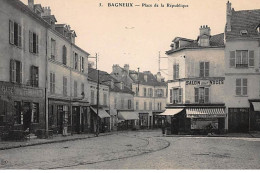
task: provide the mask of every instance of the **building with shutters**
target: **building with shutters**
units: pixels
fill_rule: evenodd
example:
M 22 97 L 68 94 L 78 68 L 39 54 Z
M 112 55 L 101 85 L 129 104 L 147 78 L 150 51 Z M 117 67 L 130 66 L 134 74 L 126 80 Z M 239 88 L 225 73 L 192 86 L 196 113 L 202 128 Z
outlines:
M 156 116 L 165 110 L 167 94 L 167 85 L 160 73 L 154 75 L 149 71 L 139 72 L 135 70 L 130 70 L 128 64 L 125 64 L 123 68 L 118 65 L 113 65 L 113 67 L 111 75 L 119 81 L 121 81 L 135 93 L 134 98 L 134 104 L 133 102 L 134 109 L 139 115 L 139 124 L 140 128 L 149 128 L 156 127 L 161 125 L 160 117 Z
M 227 2 L 226 20 L 225 37 L 226 42 L 225 57 L 225 96 L 225 100 L 228 116 L 228 128 L 230 132 L 245 132 L 253 130 L 260 130 L 260 59 L 260 36 L 260 10 L 249 10 L 235 11 L 232 7 L 231 3 Z
M 171 50 L 167 51 L 168 59 L 168 95 L 166 111 L 159 115 L 165 116 L 167 121 L 170 125 L 171 133 L 203 133 L 210 124 L 211 124 L 216 132 L 223 132 L 227 130 L 227 120 L 225 112 L 224 93 L 224 85 L 225 83 L 224 70 L 225 65 L 224 34 L 211 35 L 211 29 L 207 25 L 199 27 L 199 36 L 194 40 L 180 37 L 176 37 L 171 44 Z
M 45 112 L 45 88 L 46 64 L 46 45 L 47 23 L 41 19 L 41 17 L 35 12 L 41 7 L 37 4 L 34 8 L 30 8 L 23 4 L 22 2 L 13 0 L 0 0 L 0 24 L 2 33 L 0 37 L 0 50 L 1 54 L 0 57 L 0 133 L 1 133 L 7 130 L 24 130 L 29 129 L 32 134 L 38 129 L 45 129 L 46 125 Z

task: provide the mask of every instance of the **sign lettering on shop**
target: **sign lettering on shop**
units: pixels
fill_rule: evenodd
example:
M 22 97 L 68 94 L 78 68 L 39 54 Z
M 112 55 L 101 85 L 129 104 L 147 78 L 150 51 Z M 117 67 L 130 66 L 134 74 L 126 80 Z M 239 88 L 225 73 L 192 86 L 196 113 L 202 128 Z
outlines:
M 224 84 L 224 80 L 218 79 L 216 80 L 190 80 L 186 81 L 186 85 L 222 85 Z
M 32 97 L 43 97 L 43 91 L 40 89 L 34 89 L 21 87 L 11 86 L 0 85 L 0 95 L 11 95 L 15 96 Z

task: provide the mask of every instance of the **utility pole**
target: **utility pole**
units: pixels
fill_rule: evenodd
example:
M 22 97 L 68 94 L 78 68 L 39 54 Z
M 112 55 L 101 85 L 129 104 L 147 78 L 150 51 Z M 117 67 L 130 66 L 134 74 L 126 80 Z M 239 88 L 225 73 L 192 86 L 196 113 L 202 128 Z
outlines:
M 158 67 L 158 72 L 161 72 L 167 70 L 169 69 L 161 69 L 161 59 L 168 59 L 168 57 L 161 57 L 160 51 L 159 50 L 159 54 Z

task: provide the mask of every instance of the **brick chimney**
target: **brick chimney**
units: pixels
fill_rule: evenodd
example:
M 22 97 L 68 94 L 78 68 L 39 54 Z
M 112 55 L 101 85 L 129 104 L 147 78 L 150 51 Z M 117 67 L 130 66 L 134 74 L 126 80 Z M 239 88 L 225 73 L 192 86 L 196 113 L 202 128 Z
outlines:
M 227 31 L 231 31 L 231 17 L 233 8 L 232 10 L 232 4 L 228 1 L 226 5 L 227 9 L 226 10 L 226 27 Z
M 43 15 L 44 16 L 50 16 L 51 15 L 51 11 L 50 7 L 43 7 L 43 12 L 44 10 Z
M 200 27 L 200 31 L 199 40 L 198 39 L 199 46 L 205 47 L 210 46 L 210 41 L 209 41 L 210 39 L 211 31 L 210 27 L 206 26 L 208 25 L 204 25 Z
M 200 36 L 205 35 L 209 35 L 210 36 L 211 35 L 211 31 L 210 27 L 207 26 L 209 25 L 204 25 L 200 27 Z
M 28 6 L 33 12 L 34 8 L 34 0 L 28 0 Z

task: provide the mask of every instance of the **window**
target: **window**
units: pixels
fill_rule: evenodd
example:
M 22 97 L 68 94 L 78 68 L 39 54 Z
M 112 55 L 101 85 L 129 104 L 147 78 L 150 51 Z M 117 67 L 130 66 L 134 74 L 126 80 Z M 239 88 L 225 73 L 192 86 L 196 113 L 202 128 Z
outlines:
M 128 109 L 131 109 L 132 108 L 132 104 L 131 100 L 128 100 Z
M 76 53 L 74 53 L 74 69 L 77 70 L 78 70 L 78 54 Z
M 143 88 L 143 91 L 144 93 L 143 94 L 145 98 L 147 95 L 147 89 L 145 88 Z
M 121 109 L 124 109 L 124 99 L 122 97 L 121 104 Z
M 9 23 L 9 40 L 10 44 L 15 45 L 19 47 L 22 47 L 22 28 L 19 24 L 15 22 L 10 20 Z
M 147 104 L 148 103 L 144 102 L 144 110 L 147 110 Z
M 19 102 L 15 101 L 14 104 L 15 112 L 14 119 L 14 123 L 17 124 L 21 124 L 21 102 Z
M 50 75 L 50 93 L 53 94 L 55 93 L 55 73 L 51 72 Z
M 247 79 L 245 78 L 243 79 L 236 79 L 236 95 L 239 96 L 246 96 L 247 94 Z
M 80 65 L 81 63 L 80 67 L 80 71 L 83 72 L 84 72 L 84 57 L 81 57 L 80 60 Z
M 139 96 L 139 88 L 137 86 L 136 89 L 135 95 L 138 96 Z
M 36 33 L 29 31 L 29 52 L 37 54 L 39 53 L 39 43 L 38 45 L 39 40 L 38 35 Z
M 64 76 L 63 79 L 63 96 L 67 96 L 67 77 Z
M 114 98 L 114 109 L 117 109 L 117 98 Z
M 33 103 L 32 106 L 32 122 L 35 123 L 39 123 L 39 103 Z
M 95 93 L 94 90 L 91 90 L 91 103 L 94 104 L 94 97 Z
M 108 94 L 104 93 L 103 98 L 103 102 L 104 106 L 107 106 L 107 95 Z
M 153 90 L 154 89 L 150 88 L 149 87 L 148 92 L 149 97 L 153 97 Z
M 209 62 L 200 62 L 200 77 L 209 77 Z
M 22 82 L 22 63 L 19 61 L 14 60 L 10 60 L 10 82 L 14 83 L 18 83 L 21 84 Z
M 74 81 L 74 97 L 75 97 L 79 96 L 77 94 L 77 81 Z
M 171 90 L 170 91 L 170 99 L 173 99 L 169 101 L 171 102 L 170 103 L 176 104 L 177 103 L 182 103 L 183 95 L 182 97 L 183 93 L 183 89 L 181 88 L 176 88 Z
M 149 110 L 153 110 L 152 106 L 152 102 L 149 102 Z
M 65 45 L 63 46 L 63 50 L 62 63 L 65 65 L 67 65 L 67 49 Z
M 162 106 L 161 102 L 158 102 L 157 104 L 158 110 L 162 110 Z
M 140 102 L 136 101 L 136 110 L 139 110 L 139 103 Z
M 173 79 L 179 79 L 179 64 L 174 64 L 173 67 Z
M 34 66 L 31 66 L 31 86 L 34 87 L 39 87 L 39 71 L 38 67 Z
M 85 94 L 85 93 L 84 90 L 85 92 L 84 86 L 85 88 L 84 83 L 82 83 L 81 86 L 81 95 L 84 96 Z
M 195 88 L 195 103 L 209 103 L 209 88 L 201 87 L 197 88 Z
M 56 55 L 56 41 L 53 39 L 51 39 L 51 59 L 55 59 Z
M 230 51 L 230 67 L 242 68 L 253 67 L 254 67 L 254 51 L 242 50 L 238 50 L 234 51 Z
M 163 97 L 164 95 L 164 90 L 162 89 L 157 89 L 156 92 L 157 97 Z

